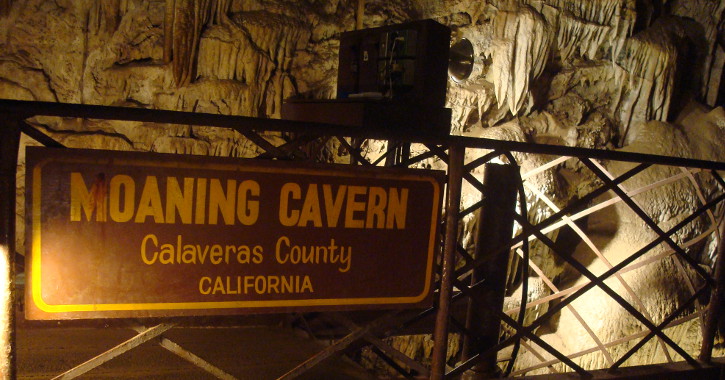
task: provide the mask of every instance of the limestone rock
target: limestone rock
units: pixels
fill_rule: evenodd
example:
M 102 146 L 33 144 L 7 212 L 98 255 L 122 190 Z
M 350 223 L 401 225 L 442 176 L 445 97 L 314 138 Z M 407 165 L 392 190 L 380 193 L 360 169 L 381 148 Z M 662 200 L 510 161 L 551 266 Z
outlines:
M 529 7 L 522 6 L 506 11 L 499 11 L 493 21 L 494 37 L 490 54 L 492 58 L 491 81 L 494 85 L 499 107 L 506 103 L 512 114 L 516 115 L 522 108 L 527 98 L 530 85 L 542 72 L 550 57 L 550 51 L 553 34 L 551 28 L 542 16 Z
M 31 75 L 28 82 L 22 77 L 8 78 L 11 83 L 31 83 L 37 78 L 32 72 L 41 72 L 47 84 L 42 86 L 51 89 L 53 100 L 74 103 L 80 102 L 81 94 L 77 84 L 81 81 L 84 57 L 84 43 L 85 11 L 81 3 L 67 2 L 49 2 L 41 0 L 32 0 L 23 4 L 22 13 L 20 8 L 13 9 L 13 24 L 6 24 L 3 45 L 3 61 L 15 62 L 21 66 L 32 71 L 23 73 Z M 11 92 L 3 97 L 15 98 Z M 7 73 L 0 76 L 7 77 Z
M 721 1 L 691 0 L 676 0 L 670 2 L 671 14 L 697 21 L 698 28 L 701 28 L 703 40 L 698 49 L 702 57 L 703 75 L 698 84 L 705 103 L 714 107 L 717 99 L 723 71 L 722 24 L 722 14 L 725 9 L 725 4 Z M 713 59 L 703 58 L 712 57 Z
M 636 15 L 633 2 L 628 0 L 589 0 L 583 1 L 561 0 L 543 1 L 527 0 L 526 2 L 543 14 L 549 23 L 557 26 L 557 42 L 558 52 L 562 61 L 568 61 L 575 56 L 593 60 L 597 60 L 607 56 L 616 55 L 621 50 L 625 39 L 631 35 L 634 25 Z
M 677 47 L 669 32 L 670 28 L 663 23 L 660 23 L 629 39 L 616 61 L 622 69 L 617 79 L 621 85 L 622 98 L 618 106 L 620 120 L 623 126 L 622 136 L 624 145 L 628 144 L 631 140 L 631 135 L 628 136 L 630 126 L 649 120 L 667 121 L 671 98 L 674 89 L 678 55 Z
M 164 31 L 164 61 L 172 64 L 173 77 L 178 87 L 188 84 L 196 78 L 199 38 L 205 26 L 225 23 L 230 2 L 226 0 L 199 0 L 187 1 L 167 0 L 165 4 Z

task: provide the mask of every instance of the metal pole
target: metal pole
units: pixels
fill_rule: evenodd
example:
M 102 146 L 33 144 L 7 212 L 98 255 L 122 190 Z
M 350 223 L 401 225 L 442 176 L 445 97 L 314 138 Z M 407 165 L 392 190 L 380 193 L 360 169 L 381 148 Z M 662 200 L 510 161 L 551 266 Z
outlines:
M 473 288 L 469 301 L 466 319 L 466 329 L 475 336 L 465 335 L 462 352 L 462 361 L 465 361 L 499 343 L 500 325 L 500 312 L 503 308 L 509 254 L 508 250 L 502 252 L 498 248 L 510 241 L 512 237 L 518 185 L 518 165 L 485 164 L 483 187 L 483 203 L 479 218 L 476 245 L 476 257 L 488 256 L 483 265 L 474 269 L 471 286 L 480 281 L 485 281 L 484 285 Z M 475 380 L 498 377 L 497 352 L 492 352 L 463 375 L 463 379 Z M 492 255 L 491 250 L 498 251 Z
M 432 356 L 431 375 L 431 380 L 442 380 L 445 374 L 448 340 L 448 326 L 452 288 L 455 265 L 455 254 L 457 242 L 463 169 L 465 147 L 455 144 L 450 146 L 449 154 L 448 187 L 448 197 L 446 208 L 446 221 L 445 240 L 442 264 L 441 282 L 439 296 L 439 302 L 434 333 L 434 344 Z
M 721 311 L 723 298 L 725 295 L 725 221 L 722 221 L 719 227 L 719 238 L 718 251 L 716 256 L 715 271 L 715 279 L 716 285 L 709 302 L 704 320 L 703 337 L 700 353 L 698 359 L 703 362 L 709 363 L 711 359 L 715 333 L 718 321 L 718 317 Z
M 6 124 L 2 127 L 0 143 L 0 309 L 0 378 L 6 380 L 14 380 L 16 376 L 16 370 L 15 359 L 16 355 L 15 340 L 15 310 L 14 306 L 15 298 L 14 268 L 15 238 L 16 171 L 20 134 L 18 121 L 10 119 L 5 115 Z
M 356 15 L 356 25 L 355 30 L 359 30 L 363 28 L 363 20 L 365 8 L 365 0 L 358 0 L 357 2 Z

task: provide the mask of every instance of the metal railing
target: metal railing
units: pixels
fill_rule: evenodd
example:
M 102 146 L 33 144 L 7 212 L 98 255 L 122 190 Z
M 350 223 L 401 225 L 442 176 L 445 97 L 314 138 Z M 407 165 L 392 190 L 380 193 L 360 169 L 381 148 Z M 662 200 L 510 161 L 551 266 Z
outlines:
M 0 111 L 7 121 L 2 131 L 3 159 L 17 152 L 17 134 L 22 132 L 47 146 L 62 147 L 57 141 L 32 126 L 26 119 L 35 115 L 196 125 L 233 129 L 265 151 L 258 158 L 316 160 L 310 149 L 332 141 L 346 152 L 349 164 L 412 167 L 443 167 L 448 173 L 447 196 L 439 268 L 436 278 L 436 302 L 428 310 L 395 310 L 358 322 L 345 313 L 323 313 L 315 317 L 338 329 L 333 343 L 280 378 L 293 378 L 331 356 L 350 352 L 363 342 L 392 369 L 404 377 L 454 378 L 496 356 L 505 372 L 517 375 L 545 369 L 554 372 L 571 369 L 586 377 L 593 368 L 583 368 L 580 360 L 587 355 L 601 355 L 606 368 L 618 368 L 654 338 L 666 361 L 684 360 L 694 366 L 710 360 L 723 286 L 723 224 L 725 183 L 718 171 L 725 171 L 725 163 L 672 157 L 452 136 L 412 136 L 390 131 L 368 131 L 355 128 L 282 120 L 112 107 L 0 100 Z M 485 201 L 486 185 L 480 178 L 481 167 L 492 162 L 515 166 L 517 206 L 512 215 L 517 232 L 509 239 L 472 255 L 470 238 L 460 238 L 464 222 L 475 219 Z M 503 327 L 499 340 L 485 347 L 467 345 L 465 359 L 457 352 L 448 352 L 448 336 L 454 332 L 474 343 L 480 338 L 461 317 L 468 304 L 479 302 L 480 289 L 489 285 L 475 274 L 492 256 L 502 254 L 509 258 L 508 292 L 517 287 L 521 301 L 507 310 L 493 310 Z M 583 220 L 614 208 L 624 208 L 639 218 L 641 226 L 653 233 L 653 239 L 629 252 L 619 252 L 617 259 L 609 258 L 584 225 Z M 628 274 L 663 261 L 677 268 L 670 281 L 687 296 L 665 315 L 655 315 L 627 278 Z M 596 289 L 638 322 L 639 330 L 606 342 L 575 302 Z M 673 184 L 687 187 L 700 203 L 683 205 L 688 214 L 658 225 L 637 196 Z M 564 310 L 571 315 L 594 344 L 572 352 L 560 352 L 535 332 Z M 564 206 L 535 184 L 535 177 L 565 166 L 590 178 L 591 188 Z M 387 338 L 413 331 L 434 333 L 434 344 L 430 366 L 395 349 Z M 698 360 L 666 333 L 668 329 L 701 318 L 702 340 Z M 548 273 L 532 260 L 533 249 L 554 256 L 578 282 L 564 282 Z M 14 207 L 14 165 L 4 165 L 2 204 Z M 0 245 L 10 248 L 7 254 L 12 263 L 14 247 L 14 221 L 4 221 L 0 236 Z M 516 156 L 541 155 L 548 158 L 543 164 L 520 173 Z M 365 139 L 385 145 L 385 153 L 371 160 L 360 147 Z M 706 242 L 719 246 L 717 255 L 705 263 L 694 254 Z M 527 288 L 530 276 L 538 278 L 547 289 L 540 298 L 531 299 Z M 596 272 L 571 252 L 576 244 L 602 268 Z M 563 252 L 554 235 L 564 230 L 572 239 Z M 9 353 L 5 360 L 14 368 L 14 337 L 4 343 Z M 528 365 L 513 365 L 526 352 L 539 362 Z M 703 226 L 694 237 L 680 232 L 692 223 Z M 650 179 L 642 173 L 661 167 L 668 174 Z M 264 137 L 269 132 L 284 135 L 284 142 L 280 144 Z M 528 200 L 537 200 L 536 216 L 532 218 Z M 604 162 L 618 163 L 621 172 L 613 173 Z M 534 319 L 530 311 L 546 306 Z M 12 281 L 12 264 L 4 277 Z M 139 337 L 148 336 L 150 330 L 139 330 Z M 12 331 L 12 315 L 5 326 Z M 626 350 L 612 348 L 626 344 Z M 708 293 L 710 302 L 702 304 Z M 465 200 L 460 198 L 466 187 Z

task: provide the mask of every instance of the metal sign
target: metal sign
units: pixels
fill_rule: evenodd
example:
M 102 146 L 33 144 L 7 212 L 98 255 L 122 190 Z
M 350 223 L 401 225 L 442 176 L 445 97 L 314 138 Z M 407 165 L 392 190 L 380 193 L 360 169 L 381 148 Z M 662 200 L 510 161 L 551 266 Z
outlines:
M 31 319 L 59 319 L 233 314 L 303 310 L 335 310 L 422 306 L 431 303 L 434 260 L 438 239 L 443 177 L 440 172 L 328 165 L 322 166 L 285 162 L 128 152 L 27 148 L 28 283 L 26 293 L 26 318 Z

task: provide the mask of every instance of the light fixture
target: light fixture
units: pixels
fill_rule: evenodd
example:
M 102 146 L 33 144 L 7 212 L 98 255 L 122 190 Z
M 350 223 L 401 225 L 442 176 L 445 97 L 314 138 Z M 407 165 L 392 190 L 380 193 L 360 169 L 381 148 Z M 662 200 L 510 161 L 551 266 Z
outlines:
M 449 56 L 449 63 L 448 68 L 449 76 L 455 81 L 459 83 L 468 79 L 472 72 L 474 60 L 474 52 L 472 43 L 467 38 L 462 38 L 450 47 Z

